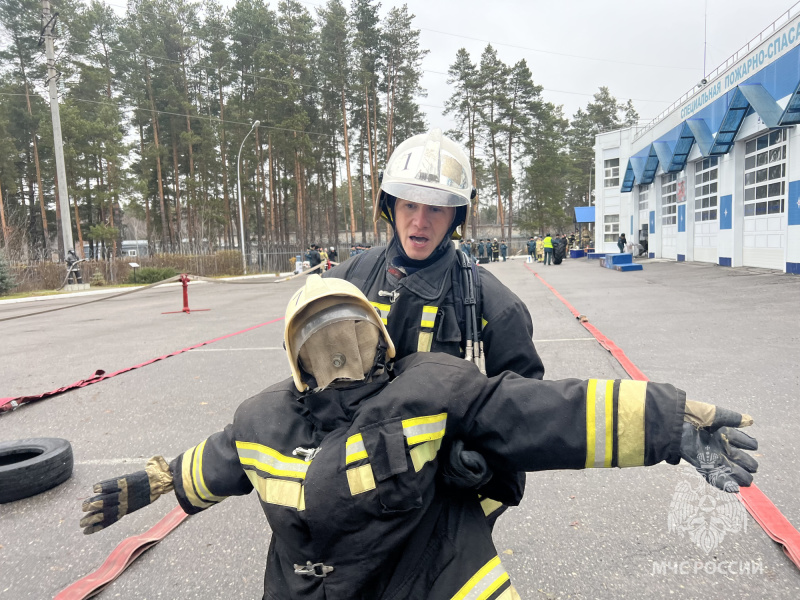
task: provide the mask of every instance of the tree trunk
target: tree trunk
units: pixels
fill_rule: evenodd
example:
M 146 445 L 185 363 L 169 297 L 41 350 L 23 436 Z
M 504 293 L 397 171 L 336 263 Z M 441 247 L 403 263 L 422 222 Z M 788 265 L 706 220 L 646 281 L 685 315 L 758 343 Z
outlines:
M 387 163 L 392 151 L 392 142 L 394 119 L 394 106 L 395 102 L 394 97 L 394 67 L 393 56 L 389 66 L 389 74 L 390 80 L 389 91 L 387 94 L 387 152 L 386 157 Z
M 346 105 L 345 100 L 344 88 L 342 88 L 341 95 L 343 115 L 344 137 L 346 168 L 348 180 L 349 201 L 350 211 L 350 236 L 351 244 L 354 243 L 355 235 L 355 222 L 353 200 L 352 181 L 350 163 L 349 147 L 347 121 Z
M 195 203 L 195 180 L 193 150 L 193 137 L 190 114 L 193 105 L 190 100 L 189 94 L 188 81 L 186 73 L 186 66 L 185 53 L 182 44 L 180 50 L 181 55 L 183 82 L 186 95 L 187 114 L 186 115 L 186 123 L 188 138 L 189 180 L 187 186 L 188 196 L 186 204 L 187 210 L 187 222 L 188 238 L 191 252 L 193 236 L 192 208 Z
M 263 242 L 262 237 L 267 237 L 269 230 L 268 216 L 269 212 L 269 204 L 267 196 L 267 191 L 263 166 L 263 149 L 260 138 L 258 128 L 256 128 L 256 144 L 258 160 L 257 167 L 257 172 L 259 189 L 261 193 L 261 199 L 263 207 L 263 220 L 259 219 L 259 247 L 262 247 Z
M 33 145 L 38 195 L 40 207 L 42 227 L 42 239 L 45 250 L 49 252 L 49 247 L 48 226 L 43 195 L 42 182 L 37 139 L 35 131 L 31 131 Z M 32 106 L 30 100 L 30 95 L 26 72 L 19 39 L 15 35 L 14 39 L 17 49 L 21 72 L 23 79 L 28 113 L 33 121 Z
M 2 187 L 2 183 L 0 180 L 0 229 L 2 230 L 3 244 L 6 249 L 8 248 L 8 239 L 6 219 L 4 206 L 3 201 Z
M 172 134 L 173 160 L 174 175 L 175 197 L 176 232 L 177 242 L 179 252 L 183 252 L 182 237 L 181 209 L 180 198 L 181 192 L 179 182 L 179 171 L 177 145 L 177 138 L 173 127 Z
M 294 170 L 296 189 L 296 206 L 297 228 L 297 239 L 304 249 L 307 243 L 306 236 L 305 210 L 301 180 L 302 177 L 300 164 L 299 153 L 295 147 L 294 154 Z
M 113 155 L 106 161 L 108 173 L 107 175 L 110 194 L 111 209 L 110 222 L 111 227 L 115 227 L 115 220 L 114 207 L 119 205 L 119 190 L 115 184 L 114 177 L 116 174 L 116 156 Z M 103 49 L 107 79 L 106 80 L 106 96 L 109 102 L 112 103 L 111 75 L 110 62 L 108 49 L 102 29 L 99 34 Z M 115 236 L 112 247 L 113 256 L 117 257 L 117 240 Z M 56 204 L 57 220 L 59 211 L 58 187 L 56 183 Z
M 150 197 L 149 190 L 145 190 L 144 196 L 146 223 L 146 232 L 148 248 L 148 254 L 150 255 L 154 254 L 154 248 L 152 232 L 152 224 L 150 206 Z M 147 180 L 144 156 L 143 124 L 139 122 L 140 144 L 140 151 L 142 159 L 142 175 L 144 180 Z
M 166 252 L 167 240 L 171 238 L 168 225 L 163 187 L 162 173 L 160 155 L 160 148 L 158 134 L 158 126 L 150 78 L 149 65 L 147 60 L 145 60 L 146 85 L 151 107 L 151 116 L 156 154 L 157 176 L 157 180 L 161 213 L 162 235 L 161 234 L 162 244 L 161 252 Z
M 223 191 L 225 218 L 225 235 L 228 248 L 233 248 L 232 238 L 231 215 L 230 199 L 228 188 L 227 163 L 226 157 L 224 104 L 222 86 L 221 68 L 218 68 L 218 75 L 220 84 L 219 89 L 220 119 L 220 149 L 223 183 Z
M 271 132 L 268 136 L 268 172 L 270 192 L 270 221 L 272 233 L 272 238 L 276 244 L 279 237 L 279 223 L 277 218 L 277 191 L 275 183 L 273 164 L 271 137 Z
M 374 212 L 376 208 L 376 200 L 375 171 L 373 163 L 373 154 L 372 137 L 370 125 L 370 109 L 368 89 L 365 85 L 366 126 L 368 145 L 368 160 L 370 169 L 371 191 L 371 196 L 373 216 L 372 220 L 373 228 L 374 243 L 378 244 L 380 240 L 378 234 L 377 221 L 374 217 Z
M 361 231 L 361 238 L 362 244 L 366 244 L 366 240 L 365 201 L 364 168 L 364 133 L 362 129 L 361 133 L 361 137 L 359 145 L 360 147 L 360 181 L 361 203 L 361 221 L 360 225 Z
M 331 156 L 332 160 L 332 166 L 331 170 L 332 176 L 332 203 L 333 225 L 335 245 L 338 249 L 339 236 L 338 221 L 337 189 L 337 182 L 336 177 L 337 173 L 336 162 L 336 154 L 337 146 L 335 136 L 335 132 L 332 140 L 333 152 Z

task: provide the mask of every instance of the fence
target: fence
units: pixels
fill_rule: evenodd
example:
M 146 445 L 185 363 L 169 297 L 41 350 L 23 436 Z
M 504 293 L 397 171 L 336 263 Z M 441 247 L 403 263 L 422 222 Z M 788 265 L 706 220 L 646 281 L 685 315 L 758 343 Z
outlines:
M 172 268 L 177 272 L 210 277 L 243 275 L 242 256 L 238 250 L 225 250 L 210 254 L 158 254 L 151 256 L 128 257 L 111 260 L 87 260 L 79 264 L 84 282 L 103 281 L 108 284 L 127 283 L 134 273 L 129 263 L 133 262 L 141 267 Z M 9 265 L 16 284 L 10 293 L 22 293 L 40 290 L 56 290 L 63 284 L 67 271 L 66 264 L 47 261 L 29 261 L 25 262 L 13 262 Z M 255 249 L 247 257 L 247 274 L 289 272 L 294 270 L 295 256 L 305 254 L 299 245 L 291 244 Z M 348 257 L 349 253 L 342 254 L 341 248 L 338 255 Z

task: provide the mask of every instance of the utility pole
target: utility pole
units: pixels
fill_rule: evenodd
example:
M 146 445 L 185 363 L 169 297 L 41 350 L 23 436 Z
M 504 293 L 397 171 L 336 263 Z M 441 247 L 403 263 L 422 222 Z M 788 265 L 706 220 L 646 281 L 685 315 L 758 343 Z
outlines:
M 67 184 L 66 177 L 57 89 L 57 75 L 55 64 L 54 45 L 53 40 L 55 23 L 59 13 L 51 13 L 50 0 L 42 0 L 42 12 L 43 28 L 40 39 L 44 38 L 47 60 L 48 80 L 56 165 L 58 196 L 60 211 L 63 246 L 63 257 L 67 259 L 67 252 L 74 249 Z

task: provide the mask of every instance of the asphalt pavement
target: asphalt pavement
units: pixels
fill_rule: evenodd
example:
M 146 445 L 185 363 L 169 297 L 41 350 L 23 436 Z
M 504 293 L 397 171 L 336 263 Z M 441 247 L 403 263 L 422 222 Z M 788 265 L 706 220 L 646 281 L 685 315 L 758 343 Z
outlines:
M 73 308 L 95 296 L 54 297 L 34 303 L 0 303 L 0 397 L 39 394 L 91 376 L 98 368 L 111 373 L 223 336 L 229 337 L 0 416 L 0 441 L 37 437 L 62 437 L 72 442 L 76 461 L 72 478 L 54 490 L 0 507 L 0 599 L 51 599 L 63 588 L 99 567 L 118 543 L 153 526 L 177 504 L 168 496 L 90 537 L 79 530 L 80 505 L 97 481 L 141 469 L 153 453 L 172 458 L 226 425 L 242 400 L 291 374 L 282 350 L 282 320 L 286 301 L 302 284 L 302 278 L 282 283 L 266 280 L 237 284 L 194 284 L 189 287 L 190 308 L 211 310 L 186 314 L 161 314 L 182 309 L 180 286 L 164 286 Z M 757 483 L 795 526 L 800 525 L 798 484 L 800 361 L 800 277 L 756 269 L 729 269 L 706 264 L 644 261 L 644 271 L 624 273 L 603 269 L 585 259 L 570 259 L 558 266 L 531 265 L 519 259 L 485 266 L 525 301 L 534 318 L 534 340 L 546 367 L 546 378 L 628 378 L 616 360 L 594 340 L 562 303 L 532 272 L 537 272 L 653 380 L 673 383 L 694 398 L 752 414 L 756 421 L 750 432 L 759 439 Z M 524 502 L 499 518 L 494 537 L 502 560 L 522 598 L 800 598 L 800 572 L 732 497 L 715 493 L 690 467 L 661 465 L 647 469 L 567 471 L 530 474 Z M 153 599 L 260 598 L 270 531 L 255 495 L 232 499 L 189 519 L 139 559 L 98 598 Z M 72 308 L 6 321 L 1 319 L 62 306 Z

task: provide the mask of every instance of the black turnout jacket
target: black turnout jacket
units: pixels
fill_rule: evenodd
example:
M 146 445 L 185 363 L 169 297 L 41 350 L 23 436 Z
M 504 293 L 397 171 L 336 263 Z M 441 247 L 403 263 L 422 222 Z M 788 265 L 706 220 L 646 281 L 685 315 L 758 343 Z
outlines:
M 369 383 L 314 393 L 298 393 L 291 379 L 271 387 L 240 405 L 231 424 L 171 462 L 179 504 L 190 514 L 206 509 L 232 495 L 245 495 L 255 489 L 273 532 L 268 551 L 264 598 L 271 600 L 453 600 L 458 599 L 513 600 L 518 598 L 494 546 L 485 514 L 493 508 L 474 491 L 450 489 L 439 482 L 440 461 L 455 438 L 484 455 L 491 467 L 512 471 L 650 465 L 663 461 L 678 463 L 685 394 L 669 385 L 648 382 L 592 380 L 537 381 L 509 373 L 488 379 L 469 362 L 442 354 L 416 353 L 395 363 L 393 372 Z

